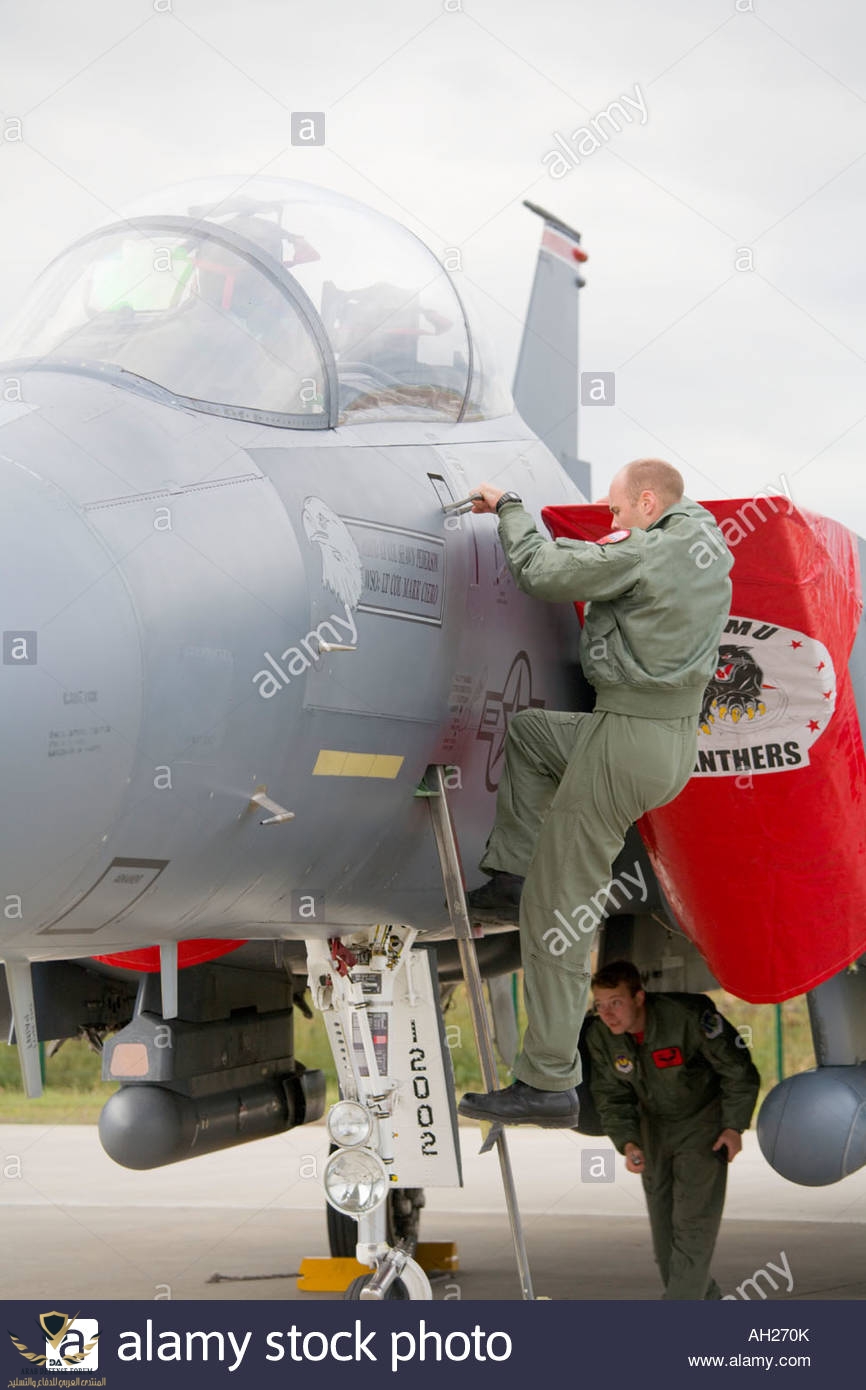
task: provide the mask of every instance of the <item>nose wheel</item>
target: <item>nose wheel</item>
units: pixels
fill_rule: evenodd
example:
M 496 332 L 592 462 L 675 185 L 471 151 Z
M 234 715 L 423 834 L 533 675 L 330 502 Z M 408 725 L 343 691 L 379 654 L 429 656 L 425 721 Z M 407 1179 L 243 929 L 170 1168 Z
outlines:
M 390 1246 L 402 1240 L 413 1252 L 419 1239 L 420 1217 L 425 1201 L 424 1190 L 419 1187 L 393 1190 L 388 1196 L 386 1208 L 386 1239 Z M 354 1258 L 358 1236 L 358 1226 L 355 1218 L 342 1213 L 326 1203 L 326 1216 L 330 1256 L 341 1258 Z

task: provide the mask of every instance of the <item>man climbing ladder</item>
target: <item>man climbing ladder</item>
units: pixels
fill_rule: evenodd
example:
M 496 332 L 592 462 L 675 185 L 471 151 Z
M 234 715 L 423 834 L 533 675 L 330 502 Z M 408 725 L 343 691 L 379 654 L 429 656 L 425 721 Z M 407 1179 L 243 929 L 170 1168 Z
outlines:
M 616 529 L 598 542 L 543 539 L 517 496 L 483 483 L 474 490 L 473 512 L 498 514 L 500 538 L 511 574 L 522 591 L 547 601 L 587 601 L 580 664 L 598 695 L 592 714 L 525 709 L 510 720 L 495 821 L 481 864 L 491 881 L 468 895 L 470 914 L 476 920 L 513 920 L 519 911 L 527 1027 L 511 1086 L 485 1094 L 467 1093 L 458 1107 L 462 1115 L 501 1123 L 572 1127 L 577 1121 L 580 1072 L 577 1042 L 587 1003 L 589 954 L 614 861 L 630 825 L 646 811 L 670 802 L 688 782 L 696 756 L 697 720 L 731 602 L 730 557 L 712 514 L 684 496 L 680 472 L 662 460 L 644 459 L 627 464 L 612 480 L 608 500 Z M 702 568 L 708 531 L 714 535 L 716 559 Z

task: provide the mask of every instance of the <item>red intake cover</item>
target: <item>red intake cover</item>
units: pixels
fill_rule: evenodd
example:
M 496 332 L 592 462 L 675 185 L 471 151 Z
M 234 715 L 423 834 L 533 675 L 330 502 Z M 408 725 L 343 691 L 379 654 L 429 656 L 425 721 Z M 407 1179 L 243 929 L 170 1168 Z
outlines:
M 185 968 L 215 959 L 246 943 L 241 940 L 194 939 L 180 942 L 178 946 L 178 968 Z M 92 958 L 117 967 L 143 973 L 154 973 L 160 971 L 160 955 L 158 946 L 150 946 L 123 952 L 99 955 Z
M 861 615 L 862 599 L 856 536 L 840 523 L 796 508 L 786 496 L 703 503 L 719 523 L 734 556 L 732 612 L 720 644 L 719 664 L 703 698 L 695 772 L 675 801 L 644 816 L 638 824 L 659 881 L 677 917 L 724 988 L 751 1002 L 776 1002 L 811 989 L 866 952 L 866 760 L 848 663 Z M 546 507 L 542 515 L 553 536 L 596 541 L 609 530 L 607 506 Z M 695 550 L 695 564 L 711 563 L 712 532 L 703 550 Z

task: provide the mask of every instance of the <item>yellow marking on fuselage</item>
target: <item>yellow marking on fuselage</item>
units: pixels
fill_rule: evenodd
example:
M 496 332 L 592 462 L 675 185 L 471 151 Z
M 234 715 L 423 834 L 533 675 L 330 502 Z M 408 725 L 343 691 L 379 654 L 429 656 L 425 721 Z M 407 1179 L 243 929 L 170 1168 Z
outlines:
M 389 779 L 396 778 L 404 761 L 404 757 L 400 755 L 387 755 L 322 749 L 319 753 L 313 769 L 313 776 L 365 777 Z

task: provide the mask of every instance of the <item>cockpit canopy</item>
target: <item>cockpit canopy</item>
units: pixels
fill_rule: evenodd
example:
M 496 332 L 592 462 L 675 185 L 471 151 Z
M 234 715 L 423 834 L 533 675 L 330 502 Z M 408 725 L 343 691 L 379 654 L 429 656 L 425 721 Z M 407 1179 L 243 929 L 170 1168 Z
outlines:
M 43 274 L 2 345 L 3 356 L 60 365 L 121 370 L 128 386 L 150 383 L 198 409 L 292 427 L 327 428 L 337 424 L 403 420 L 479 420 L 509 413 L 514 407 L 490 349 L 469 327 L 463 305 L 450 277 L 425 245 L 398 223 L 358 203 L 307 184 L 254 178 L 239 187 L 232 180 L 168 191 L 126 221 L 88 235 L 56 259 Z

